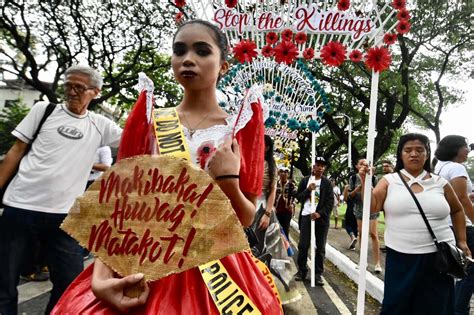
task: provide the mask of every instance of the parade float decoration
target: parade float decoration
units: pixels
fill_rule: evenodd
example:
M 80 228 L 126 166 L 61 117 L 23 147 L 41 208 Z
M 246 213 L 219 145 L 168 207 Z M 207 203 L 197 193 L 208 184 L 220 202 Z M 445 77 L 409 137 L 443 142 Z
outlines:
M 367 158 L 369 165 L 373 163 L 375 127 L 379 73 L 389 68 L 392 60 L 390 46 L 394 44 L 399 36 L 405 35 L 410 29 L 410 13 L 407 8 L 406 0 L 338 0 L 318 1 L 278 0 L 227 0 L 223 1 L 197 0 L 175 0 L 175 4 L 179 11 L 180 18 L 177 23 L 183 21 L 183 13 L 213 22 L 222 30 L 226 32 L 236 65 L 231 70 L 230 77 L 239 75 L 243 79 L 234 81 L 230 79 L 220 86 L 225 90 L 239 93 L 251 83 L 260 83 L 267 87 L 267 91 L 274 94 L 267 97 L 271 114 L 267 119 L 266 125 L 270 132 L 286 141 L 292 136 L 291 131 L 310 127 L 308 121 L 314 121 L 312 133 L 312 155 L 314 164 L 315 150 L 315 133 L 320 127 L 321 117 L 332 109 L 324 102 L 322 90 L 312 83 L 311 70 L 315 67 L 325 67 L 336 69 L 347 62 L 361 63 L 372 73 L 368 137 Z M 367 257 L 367 237 L 363 238 L 359 269 L 358 314 L 364 314 L 364 304 Z M 284 72 L 286 67 L 303 74 L 301 81 L 307 83 L 313 91 L 307 90 L 312 97 L 304 94 L 301 90 L 295 92 L 300 86 L 296 80 L 284 80 L 278 73 Z M 364 205 L 363 236 L 368 234 L 368 220 L 370 205 L 370 194 L 365 194 Z M 301 105 L 305 106 L 313 106 L 314 112 L 308 117 L 298 120 L 297 106 Z M 274 108 L 282 108 L 282 104 L 294 114 L 284 113 Z M 302 64 L 309 68 L 309 72 L 302 71 Z M 369 190 L 370 180 L 367 180 L 365 190 Z M 312 274 L 312 285 L 314 285 L 314 274 Z

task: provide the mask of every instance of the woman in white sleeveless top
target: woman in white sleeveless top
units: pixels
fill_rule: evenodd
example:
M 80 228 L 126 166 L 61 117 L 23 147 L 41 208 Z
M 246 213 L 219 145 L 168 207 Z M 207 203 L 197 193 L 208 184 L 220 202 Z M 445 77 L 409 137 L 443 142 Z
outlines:
M 430 234 L 412 197 L 396 172 L 384 176 L 373 190 L 371 204 L 371 213 L 385 209 L 385 243 L 387 247 L 386 268 L 384 287 L 384 297 L 381 314 L 454 314 L 454 281 L 452 277 L 437 272 L 434 268 L 434 255 L 437 250 Z M 428 137 L 420 134 L 406 134 L 400 138 L 397 150 L 397 160 L 395 171 L 400 173 L 415 194 L 425 213 L 438 240 L 453 243 L 457 242 L 448 223 L 448 216 L 452 220 L 458 246 L 470 257 L 466 241 L 464 212 L 451 186 L 445 179 L 430 172 L 430 149 Z M 358 171 L 364 182 L 368 169 L 364 167 Z

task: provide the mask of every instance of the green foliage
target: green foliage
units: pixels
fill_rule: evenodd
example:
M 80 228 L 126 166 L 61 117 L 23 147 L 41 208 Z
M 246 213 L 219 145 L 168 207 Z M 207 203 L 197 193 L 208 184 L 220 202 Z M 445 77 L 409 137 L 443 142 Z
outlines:
M 171 71 L 170 57 L 164 54 L 160 54 L 157 50 L 150 49 L 146 54 L 142 54 L 135 62 L 135 66 L 130 70 L 129 74 L 130 78 L 134 76 L 138 78 L 138 73 L 143 72 L 153 81 L 155 90 L 154 89 L 155 100 L 165 103 L 168 106 L 176 106 L 181 99 L 182 91 L 180 87 L 175 80 Z M 118 105 L 125 110 L 130 110 L 132 107 L 138 96 L 138 92 L 136 89 L 128 88 L 122 88 L 118 94 L 110 99 L 109 102 L 114 105 Z M 131 52 L 124 57 L 124 61 L 120 64 L 116 66 L 115 72 L 120 72 L 124 67 L 133 62 L 131 59 L 135 57 L 135 52 Z
M 463 101 L 464 93 L 452 83 L 466 80 L 472 72 L 472 50 L 471 37 L 472 29 L 471 17 L 473 6 L 472 1 L 460 1 L 450 0 L 448 1 L 418 1 L 413 11 L 412 28 L 408 36 L 401 41 L 402 46 L 408 49 L 410 53 L 409 67 L 411 83 L 411 91 L 416 95 L 416 99 L 410 98 L 410 108 L 412 121 L 419 126 L 427 128 L 433 131 L 438 141 L 440 140 L 439 126 L 441 121 L 441 113 L 449 106 Z
M 374 162 L 384 158 L 395 160 L 395 150 L 400 136 L 407 131 L 408 122 L 433 131 L 439 140 L 439 128 L 442 112 L 448 107 L 463 100 L 463 93 L 451 82 L 465 80 L 472 72 L 471 15 L 473 2 L 448 1 L 419 1 L 409 7 L 412 27 L 409 33 L 403 36 L 398 36 L 398 42 L 391 47 L 393 62 L 389 70 L 380 73 L 376 121 L 376 133 L 374 152 Z M 324 116 L 324 121 L 318 134 L 316 153 L 331 161 L 331 166 L 327 173 L 337 178 L 346 178 L 349 171 L 347 165 L 348 121 L 335 121 L 332 117 L 344 114 L 352 118 L 352 165 L 360 158 L 366 156 L 367 136 L 370 101 L 370 82 L 371 74 L 362 63 L 345 62 L 342 66 L 336 69 L 321 66 L 320 62 L 316 60 L 310 67 L 313 74 L 322 84 L 330 100 L 333 110 L 332 114 Z M 301 158 L 293 164 L 306 174 L 309 172 L 311 145 L 311 136 L 305 135 L 304 140 L 300 140 Z
M 5 154 L 13 144 L 16 139 L 11 133 L 14 129 L 28 113 L 30 109 L 23 103 L 21 99 L 17 99 L 13 105 L 9 107 L 3 108 L 0 112 L 0 135 L 2 135 L 0 138 L 0 155 Z
M 108 1 L 82 1 L 78 0 L 62 1 L 20 1 L 8 0 L 3 3 L 0 14 L 0 59 L 8 61 L 8 65 L 0 67 L 24 80 L 28 84 L 38 90 L 52 102 L 58 102 L 61 97 L 60 85 L 66 69 L 76 63 L 88 64 L 102 72 L 104 79 L 104 89 L 99 98 L 93 101 L 90 108 L 113 97 L 125 89 L 131 89 L 137 82 L 135 67 L 149 55 L 153 55 L 167 43 L 165 39 L 170 37 L 175 25 L 171 23 L 174 13 L 161 1 Z M 151 73 L 160 68 L 163 64 L 149 63 L 145 73 Z M 52 84 L 43 82 L 39 79 L 46 73 L 53 74 Z M 119 70 L 115 67 L 122 64 Z

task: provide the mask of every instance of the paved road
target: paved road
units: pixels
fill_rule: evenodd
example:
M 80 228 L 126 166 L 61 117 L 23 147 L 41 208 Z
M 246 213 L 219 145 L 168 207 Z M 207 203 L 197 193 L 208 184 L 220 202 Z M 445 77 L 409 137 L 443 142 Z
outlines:
M 302 295 L 302 299 L 285 307 L 285 314 L 292 315 L 299 314 L 303 315 L 322 314 L 355 314 L 356 310 L 357 292 L 357 285 L 342 273 L 333 265 L 327 261 L 325 265 L 326 269 L 323 276 L 325 284 L 323 287 L 317 287 L 311 288 L 309 280 L 302 282 L 298 282 L 298 289 Z M 30 315 L 43 314 L 45 308 L 49 297 L 49 291 L 52 285 L 48 282 L 30 282 L 28 283 L 22 283 L 19 287 L 20 297 L 19 310 L 20 314 Z M 336 229 L 330 228 L 328 240 L 330 244 L 357 263 L 359 255 L 358 251 L 352 251 L 347 249 L 348 237 L 342 229 L 334 230 Z M 369 297 L 366 300 L 366 314 L 370 315 L 375 314 L 379 314 L 380 303 Z M 290 235 L 292 246 L 296 249 L 297 232 L 293 230 Z M 369 272 L 373 270 L 373 265 L 369 264 Z M 474 298 L 472 301 L 472 309 L 474 309 Z M 383 274 L 377 276 L 383 280 Z M 384 254 L 382 260 L 384 264 Z
M 355 310 L 357 293 L 354 283 L 341 273 L 332 264 L 327 263 L 324 277 L 325 285 L 322 287 L 317 287 L 311 288 L 309 280 L 302 282 L 298 282 L 298 289 L 302 295 L 302 299 L 294 303 L 285 306 L 285 314 L 292 315 L 299 314 L 303 315 L 318 314 L 354 314 Z M 43 314 L 45 308 L 49 297 L 49 292 L 51 288 L 51 283 L 49 282 L 22 282 L 19 287 L 20 296 L 19 311 L 20 314 L 30 315 Z M 368 300 L 368 312 L 365 314 L 377 314 L 379 305 L 375 300 Z M 292 241 L 293 248 L 296 248 L 294 239 Z

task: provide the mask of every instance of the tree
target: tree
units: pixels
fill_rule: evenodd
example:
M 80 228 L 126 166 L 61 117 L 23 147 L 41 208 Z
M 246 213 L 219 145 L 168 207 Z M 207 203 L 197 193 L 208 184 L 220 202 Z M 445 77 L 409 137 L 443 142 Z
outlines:
M 465 52 L 470 48 L 470 15 L 472 3 L 453 1 L 439 2 L 428 2 L 418 1 L 411 11 L 412 29 L 406 36 L 398 36 L 398 52 L 394 52 L 391 70 L 381 73 L 376 118 L 376 130 L 374 162 L 396 146 L 397 138 L 403 132 L 407 119 L 411 119 L 416 123 L 424 125 L 433 130 L 439 141 L 439 124 L 442 110 L 459 99 L 460 92 L 447 86 L 443 79 L 455 77 L 462 79 L 462 73 L 471 74 L 467 69 L 472 69 L 472 53 Z M 325 88 L 333 107 L 333 113 L 344 113 L 352 118 L 353 127 L 352 160 L 354 166 L 358 158 L 365 157 L 365 152 L 370 101 L 370 73 L 362 63 L 347 62 L 338 69 L 334 70 L 321 67 L 319 61 L 310 65 L 313 75 L 321 81 L 327 83 Z M 347 175 L 347 159 L 343 159 L 347 154 L 348 133 L 343 130 L 347 125 L 342 126 L 333 119 L 333 114 L 324 114 L 322 128 L 318 134 L 317 153 L 332 160 L 331 172 L 342 177 Z M 309 173 L 310 135 L 306 134 L 299 141 L 302 154 L 295 164 L 304 174 Z
M 11 106 L 3 108 L 0 112 L 0 133 L 3 137 L 0 137 L 0 155 L 4 155 L 8 151 L 15 141 L 16 139 L 11 133 L 15 128 L 27 114 L 30 109 L 27 105 L 23 103 L 21 99 L 17 99 Z
M 137 83 L 137 77 L 133 69 L 151 54 L 155 53 L 167 43 L 164 39 L 169 38 L 172 27 L 168 21 L 173 21 L 172 15 L 162 1 L 145 1 L 141 2 L 125 1 L 81 1 L 77 0 L 63 1 L 21 1 L 6 0 L 2 2 L 0 24 L 0 57 L 8 61 L 11 66 L 2 65 L 1 70 L 14 74 L 39 91 L 52 102 L 57 102 L 60 97 L 58 86 L 66 69 L 74 63 L 85 61 L 102 72 L 104 77 L 104 91 L 94 104 L 102 102 L 119 93 L 123 89 L 129 89 Z M 148 63 L 144 69 L 149 73 L 161 68 L 164 64 Z M 39 79 L 47 72 L 52 73 L 52 85 L 46 84 Z M 126 56 L 127 63 L 123 62 Z
M 463 92 L 455 87 L 448 85 L 449 80 L 465 81 L 473 72 L 472 53 L 472 30 L 471 15 L 474 3 L 467 1 L 438 1 L 426 3 L 418 2 L 415 12 L 413 29 L 411 36 L 399 39 L 402 51 L 407 51 L 408 59 L 412 74 L 412 78 L 416 78 L 415 88 L 418 89 L 418 99 L 410 104 L 410 111 L 418 125 L 426 127 L 434 132 L 437 142 L 441 140 L 440 130 L 441 114 L 446 107 L 462 100 Z
M 154 91 L 155 99 L 159 102 L 165 103 L 168 106 L 177 106 L 179 101 L 181 98 L 182 90 L 175 80 L 171 71 L 170 56 L 158 53 L 153 50 L 151 50 L 145 54 L 143 54 L 141 62 L 134 67 L 131 71 L 130 76 L 138 78 L 138 73 L 143 72 L 154 82 Z M 116 105 L 120 104 L 123 109 L 130 109 L 135 102 L 138 96 L 138 91 L 134 89 L 129 89 L 123 88 L 115 96 L 110 99 L 109 103 Z M 134 53 L 133 51 L 125 56 L 123 63 L 119 64 L 116 71 L 121 71 L 121 69 L 131 62 L 129 59 L 133 57 Z M 152 71 L 148 70 L 150 69 L 155 69 Z

